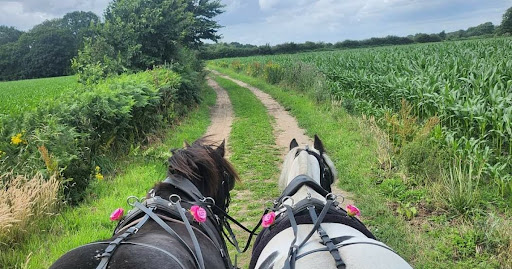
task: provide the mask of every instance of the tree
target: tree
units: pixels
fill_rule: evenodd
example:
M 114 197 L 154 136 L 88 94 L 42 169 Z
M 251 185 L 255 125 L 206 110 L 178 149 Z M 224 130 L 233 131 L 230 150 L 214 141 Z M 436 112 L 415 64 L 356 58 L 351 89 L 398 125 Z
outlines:
M 507 10 L 503 16 L 502 23 L 500 27 L 501 33 L 504 34 L 512 34 L 512 7 L 508 9 Z
M 445 40 L 447 35 L 446 36 L 446 32 L 444 30 L 438 34 L 441 39 L 441 40 Z
M 95 25 L 101 21 L 98 16 L 92 12 L 74 11 L 76 12 L 67 13 L 60 21 L 60 26 L 65 29 L 69 30 L 74 37 L 77 41 L 77 45 L 81 47 L 83 44 L 85 38 L 95 36 Z
M 61 28 L 58 19 L 43 22 L 42 24 L 38 25 L 22 36 L 18 42 L 18 47 L 26 49 L 21 60 L 21 65 L 23 68 L 23 77 L 27 78 L 46 77 L 61 76 L 69 73 L 70 69 L 70 61 L 76 53 L 77 49 L 75 41 L 70 30 Z
M 1 46 L 8 43 L 15 42 L 17 41 L 22 34 L 23 32 L 18 30 L 13 27 L 10 27 L 2 25 L 0 27 L 0 46 Z
M 215 42 L 221 37 L 216 33 L 221 26 L 212 18 L 222 12 L 222 6 L 218 0 L 156 0 L 152 1 L 138 0 L 113 0 L 105 11 L 105 23 L 100 34 L 105 38 L 107 43 L 113 46 L 123 59 L 126 59 L 126 67 L 133 69 L 144 69 L 176 60 L 177 51 L 183 46 L 191 48 L 198 48 L 206 38 Z

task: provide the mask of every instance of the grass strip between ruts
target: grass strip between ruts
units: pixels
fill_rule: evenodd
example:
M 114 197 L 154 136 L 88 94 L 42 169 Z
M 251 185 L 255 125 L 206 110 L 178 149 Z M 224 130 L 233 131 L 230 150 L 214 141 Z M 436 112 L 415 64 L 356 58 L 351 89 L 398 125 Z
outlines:
M 1 249 L 0 254 L 0 268 L 16 268 L 23 267 L 29 254 L 28 268 L 47 268 L 57 259 L 66 252 L 78 246 L 94 241 L 110 237 L 116 223 L 110 221 L 109 216 L 112 211 L 120 206 L 129 209 L 126 203 L 126 197 L 134 195 L 142 198 L 155 183 L 164 179 L 166 175 L 166 163 L 159 158 L 135 157 L 126 161 L 116 164 L 123 173 L 110 179 L 106 176 L 106 179 L 92 184 L 88 191 L 91 195 L 79 206 L 66 208 L 59 214 L 51 219 L 41 228 L 39 233 L 33 234 L 24 242 L 12 249 Z M 191 142 L 203 136 L 210 122 L 209 108 L 215 104 L 215 93 L 209 88 L 202 92 L 203 102 L 199 107 L 191 112 L 179 125 L 170 130 L 163 144 L 154 146 L 154 152 L 164 152 L 172 148 L 182 148 L 184 140 Z
M 263 104 L 248 90 L 224 78 L 215 77 L 216 82 L 228 92 L 233 108 L 235 116 L 230 136 L 229 145 L 231 154 L 229 158 L 239 173 L 242 181 L 236 185 L 231 194 L 232 200 L 229 210 L 231 215 L 249 228 L 254 227 L 259 220 L 264 209 L 265 201 L 275 199 L 280 193 L 277 187 L 278 175 L 278 166 L 281 161 L 279 157 L 279 151 L 275 144 L 275 140 L 272 129 L 273 117 L 268 114 Z M 249 263 L 251 248 L 248 252 L 238 257 L 238 267 L 247 268 Z M 244 245 L 248 237 L 245 232 L 235 229 L 239 242 Z M 230 247 L 230 256 L 234 259 L 234 248 Z

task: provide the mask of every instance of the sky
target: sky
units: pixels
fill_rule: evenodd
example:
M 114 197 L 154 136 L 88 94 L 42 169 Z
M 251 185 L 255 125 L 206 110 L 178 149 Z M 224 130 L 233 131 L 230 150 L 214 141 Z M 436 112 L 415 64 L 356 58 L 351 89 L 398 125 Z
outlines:
M 512 0 L 222 0 L 226 11 L 216 18 L 223 27 L 219 32 L 223 37 L 221 42 L 236 42 L 260 45 L 268 43 L 272 45 L 288 42 L 322 41 L 327 42 L 335 42 L 347 39 L 361 39 L 391 35 L 404 36 L 421 32 L 430 33 L 438 33 L 444 30 L 448 32 L 463 29 L 489 21 L 496 25 L 501 23 L 502 16 L 506 9 L 512 6 Z M 13 26 L 21 30 L 27 30 L 47 19 L 57 18 L 75 10 L 92 11 L 101 16 L 108 4 L 109 0 L 0 0 L 0 25 Z

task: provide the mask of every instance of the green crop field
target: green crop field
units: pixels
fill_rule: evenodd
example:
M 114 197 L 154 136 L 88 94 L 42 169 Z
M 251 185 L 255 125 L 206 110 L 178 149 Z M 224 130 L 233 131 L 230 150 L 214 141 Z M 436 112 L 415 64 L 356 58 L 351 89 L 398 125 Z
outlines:
M 13 114 L 22 113 L 23 111 L 30 110 L 38 105 L 41 101 L 53 99 L 64 93 L 73 89 L 78 84 L 75 76 L 67 76 L 65 77 L 61 77 L 25 80 L 5 82 L 0 82 L 0 114 Z
M 304 91 L 314 91 L 318 99 L 328 99 L 341 104 L 350 112 L 375 116 L 382 121 L 381 127 L 395 130 L 390 135 L 390 139 L 400 146 L 413 139 L 402 132 L 401 128 L 408 128 L 403 113 L 391 116 L 402 109 L 404 99 L 409 118 L 421 124 L 430 120 L 431 124 L 438 122 L 433 131 L 433 139 L 448 149 L 450 155 L 459 160 L 468 158 L 472 161 L 465 169 L 474 171 L 478 175 L 483 174 L 494 184 L 503 197 L 512 194 L 512 140 L 512 38 L 496 38 L 479 40 L 412 45 L 311 53 L 216 60 L 211 64 L 255 76 L 261 76 L 271 83 L 282 83 L 294 86 Z

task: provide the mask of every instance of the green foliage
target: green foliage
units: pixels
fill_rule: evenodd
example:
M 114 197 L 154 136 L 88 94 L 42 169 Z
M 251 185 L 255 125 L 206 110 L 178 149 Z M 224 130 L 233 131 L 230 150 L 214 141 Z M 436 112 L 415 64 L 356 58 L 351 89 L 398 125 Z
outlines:
M 512 7 L 508 9 L 507 9 L 503 16 L 502 21 L 500 28 L 501 33 L 504 34 L 512 34 Z
M 282 81 L 283 80 L 284 72 L 285 72 L 284 68 L 280 65 L 270 61 L 265 64 L 265 65 L 263 69 L 264 77 L 266 81 L 272 84 L 276 84 Z
M 66 14 L 63 18 L 48 20 L 33 27 L 30 31 L 23 33 L 17 30 L 0 26 L 0 80 L 11 80 L 31 78 L 49 77 L 62 76 L 70 73 L 70 60 L 77 55 L 78 50 L 82 45 L 83 39 L 94 34 L 91 27 L 96 23 L 99 22 L 99 18 L 92 12 L 73 12 Z
M 451 210 L 454 215 L 458 215 L 467 216 L 471 214 L 475 214 L 478 210 L 480 206 L 479 182 L 483 167 L 475 166 L 475 162 L 468 160 L 460 160 L 454 160 L 453 165 L 449 167 L 447 172 L 443 175 L 444 184 L 445 188 L 444 193 L 444 197 L 446 202 L 446 206 Z
M 146 1 L 140 0 L 115 0 L 109 4 L 105 12 L 105 21 L 100 30 L 100 35 L 110 47 L 115 48 L 115 55 L 107 55 L 112 58 L 120 56 L 126 68 L 134 70 L 143 70 L 152 66 L 175 62 L 179 53 L 180 46 L 195 48 L 203 42 L 201 40 L 209 39 L 215 41 L 219 38 L 217 31 L 221 26 L 213 18 L 222 12 L 220 1 L 204 0 L 200 1 L 170 0 Z
M 147 136 L 162 128 L 167 124 L 175 120 L 176 114 L 175 107 L 183 107 L 187 105 L 180 103 L 179 90 L 183 79 L 176 73 L 166 69 L 156 69 L 151 71 L 111 78 L 94 85 L 78 87 L 72 95 L 62 97 L 57 101 L 52 101 L 40 106 L 35 110 L 27 113 L 1 117 L 0 134 L 0 149 L 5 153 L 0 160 L 0 169 L 2 173 L 12 171 L 16 174 L 26 174 L 31 175 L 37 172 L 45 172 L 50 169 L 41 157 L 38 147 L 45 146 L 54 162 L 58 164 L 61 173 L 68 182 L 66 192 L 72 201 L 79 200 L 94 170 L 95 162 L 104 154 L 111 152 L 123 153 L 129 149 L 129 145 L 139 142 L 144 142 Z
M 417 214 L 418 213 L 416 207 L 412 206 L 411 203 L 404 203 L 406 204 L 400 203 L 397 208 L 397 213 L 402 216 L 407 220 L 412 220 Z
M 0 25 L 0 46 L 4 45 L 8 43 L 16 42 L 22 34 L 23 32 L 14 28 L 15 27 L 10 27 L 2 25 Z

